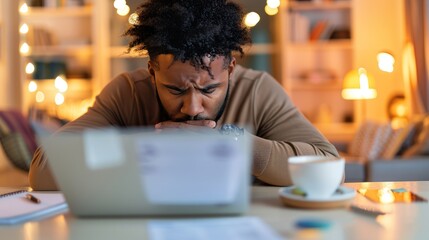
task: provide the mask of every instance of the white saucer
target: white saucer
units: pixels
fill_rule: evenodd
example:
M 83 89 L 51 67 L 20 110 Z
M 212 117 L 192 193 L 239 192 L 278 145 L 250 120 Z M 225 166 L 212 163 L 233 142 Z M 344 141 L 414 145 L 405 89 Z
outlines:
M 341 186 L 339 188 L 332 197 L 324 199 L 308 198 L 304 196 L 295 194 L 292 192 L 295 186 L 288 187 L 284 187 L 279 189 L 279 195 L 282 201 L 285 205 L 302 208 L 334 208 L 347 206 L 353 199 L 356 195 L 356 191 L 354 189 Z

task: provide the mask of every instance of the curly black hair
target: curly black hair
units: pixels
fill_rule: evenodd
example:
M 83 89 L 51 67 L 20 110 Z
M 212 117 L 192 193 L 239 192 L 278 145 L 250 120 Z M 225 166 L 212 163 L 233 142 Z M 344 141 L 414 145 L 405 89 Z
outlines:
M 163 54 L 172 54 L 175 60 L 179 60 L 183 62 L 188 61 L 196 68 L 204 69 L 210 72 L 210 67 L 204 64 L 203 58 L 208 56 L 212 60 L 218 56 L 223 56 L 229 61 L 225 61 L 225 68 L 229 64 L 233 52 L 239 52 L 242 57 L 244 53 L 242 46 L 251 43 L 251 39 L 249 29 L 243 25 L 242 21 L 244 14 L 240 6 L 233 2 L 226 0 L 149 0 L 141 5 L 137 10 L 138 17 L 138 21 L 125 32 L 124 35 L 132 38 L 128 46 L 128 53 L 133 50 L 141 53 L 147 51 L 151 60 L 155 60 L 156 56 Z

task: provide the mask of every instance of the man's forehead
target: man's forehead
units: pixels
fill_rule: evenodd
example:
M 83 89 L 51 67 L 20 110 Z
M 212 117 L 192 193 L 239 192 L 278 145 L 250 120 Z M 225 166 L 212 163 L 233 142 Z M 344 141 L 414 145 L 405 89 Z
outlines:
M 179 67 L 176 65 L 186 66 L 186 65 L 195 69 L 195 67 L 191 65 L 190 61 L 187 61 L 183 62 L 179 60 L 174 60 L 174 55 L 170 54 L 161 54 L 156 57 L 156 62 L 157 66 L 161 71 L 163 70 L 168 71 L 173 69 L 171 68 Z M 213 59 L 212 59 L 208 56 L 202 58 L 203 62 L 205 66 L 209 66 L 212 70 L 216 70 L 218 67 L 223 68 L 225 58 L 222 56 L 218 56 Z

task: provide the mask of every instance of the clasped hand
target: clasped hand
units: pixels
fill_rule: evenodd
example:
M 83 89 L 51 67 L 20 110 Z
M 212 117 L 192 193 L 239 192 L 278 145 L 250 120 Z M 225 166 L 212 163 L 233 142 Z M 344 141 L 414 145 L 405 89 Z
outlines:
M 166 121 L 158 123 L 155 125 L 155 129 L 159 130 L 166 129 L 178 129 L 197 130 L 203 130 L 208 128 L 212 129 L 216 127 L 216 122 L 212 120 L 188 120 L 182 122 Z

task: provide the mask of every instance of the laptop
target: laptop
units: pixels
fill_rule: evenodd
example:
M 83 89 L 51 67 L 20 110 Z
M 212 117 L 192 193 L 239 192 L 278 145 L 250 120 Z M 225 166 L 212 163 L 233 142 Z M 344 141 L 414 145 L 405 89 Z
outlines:
M 129 216 L 230 215 L 244 214 L 248 208 L 250 199 L 251 171 L 251 141 L 246 135 L 237 137 L 220 134 L 216 132 L 165 131 L 156 132 L 138 128 L 130 129 L 107 128 L 105 129 L 89 130 L 79 133 L 64 133 L 52 136 L 44 136 L 38 137 L 49 160 L 48 162 L 58 185 L 65 197 L 71 212 L 78 217 L 115 216 Z

